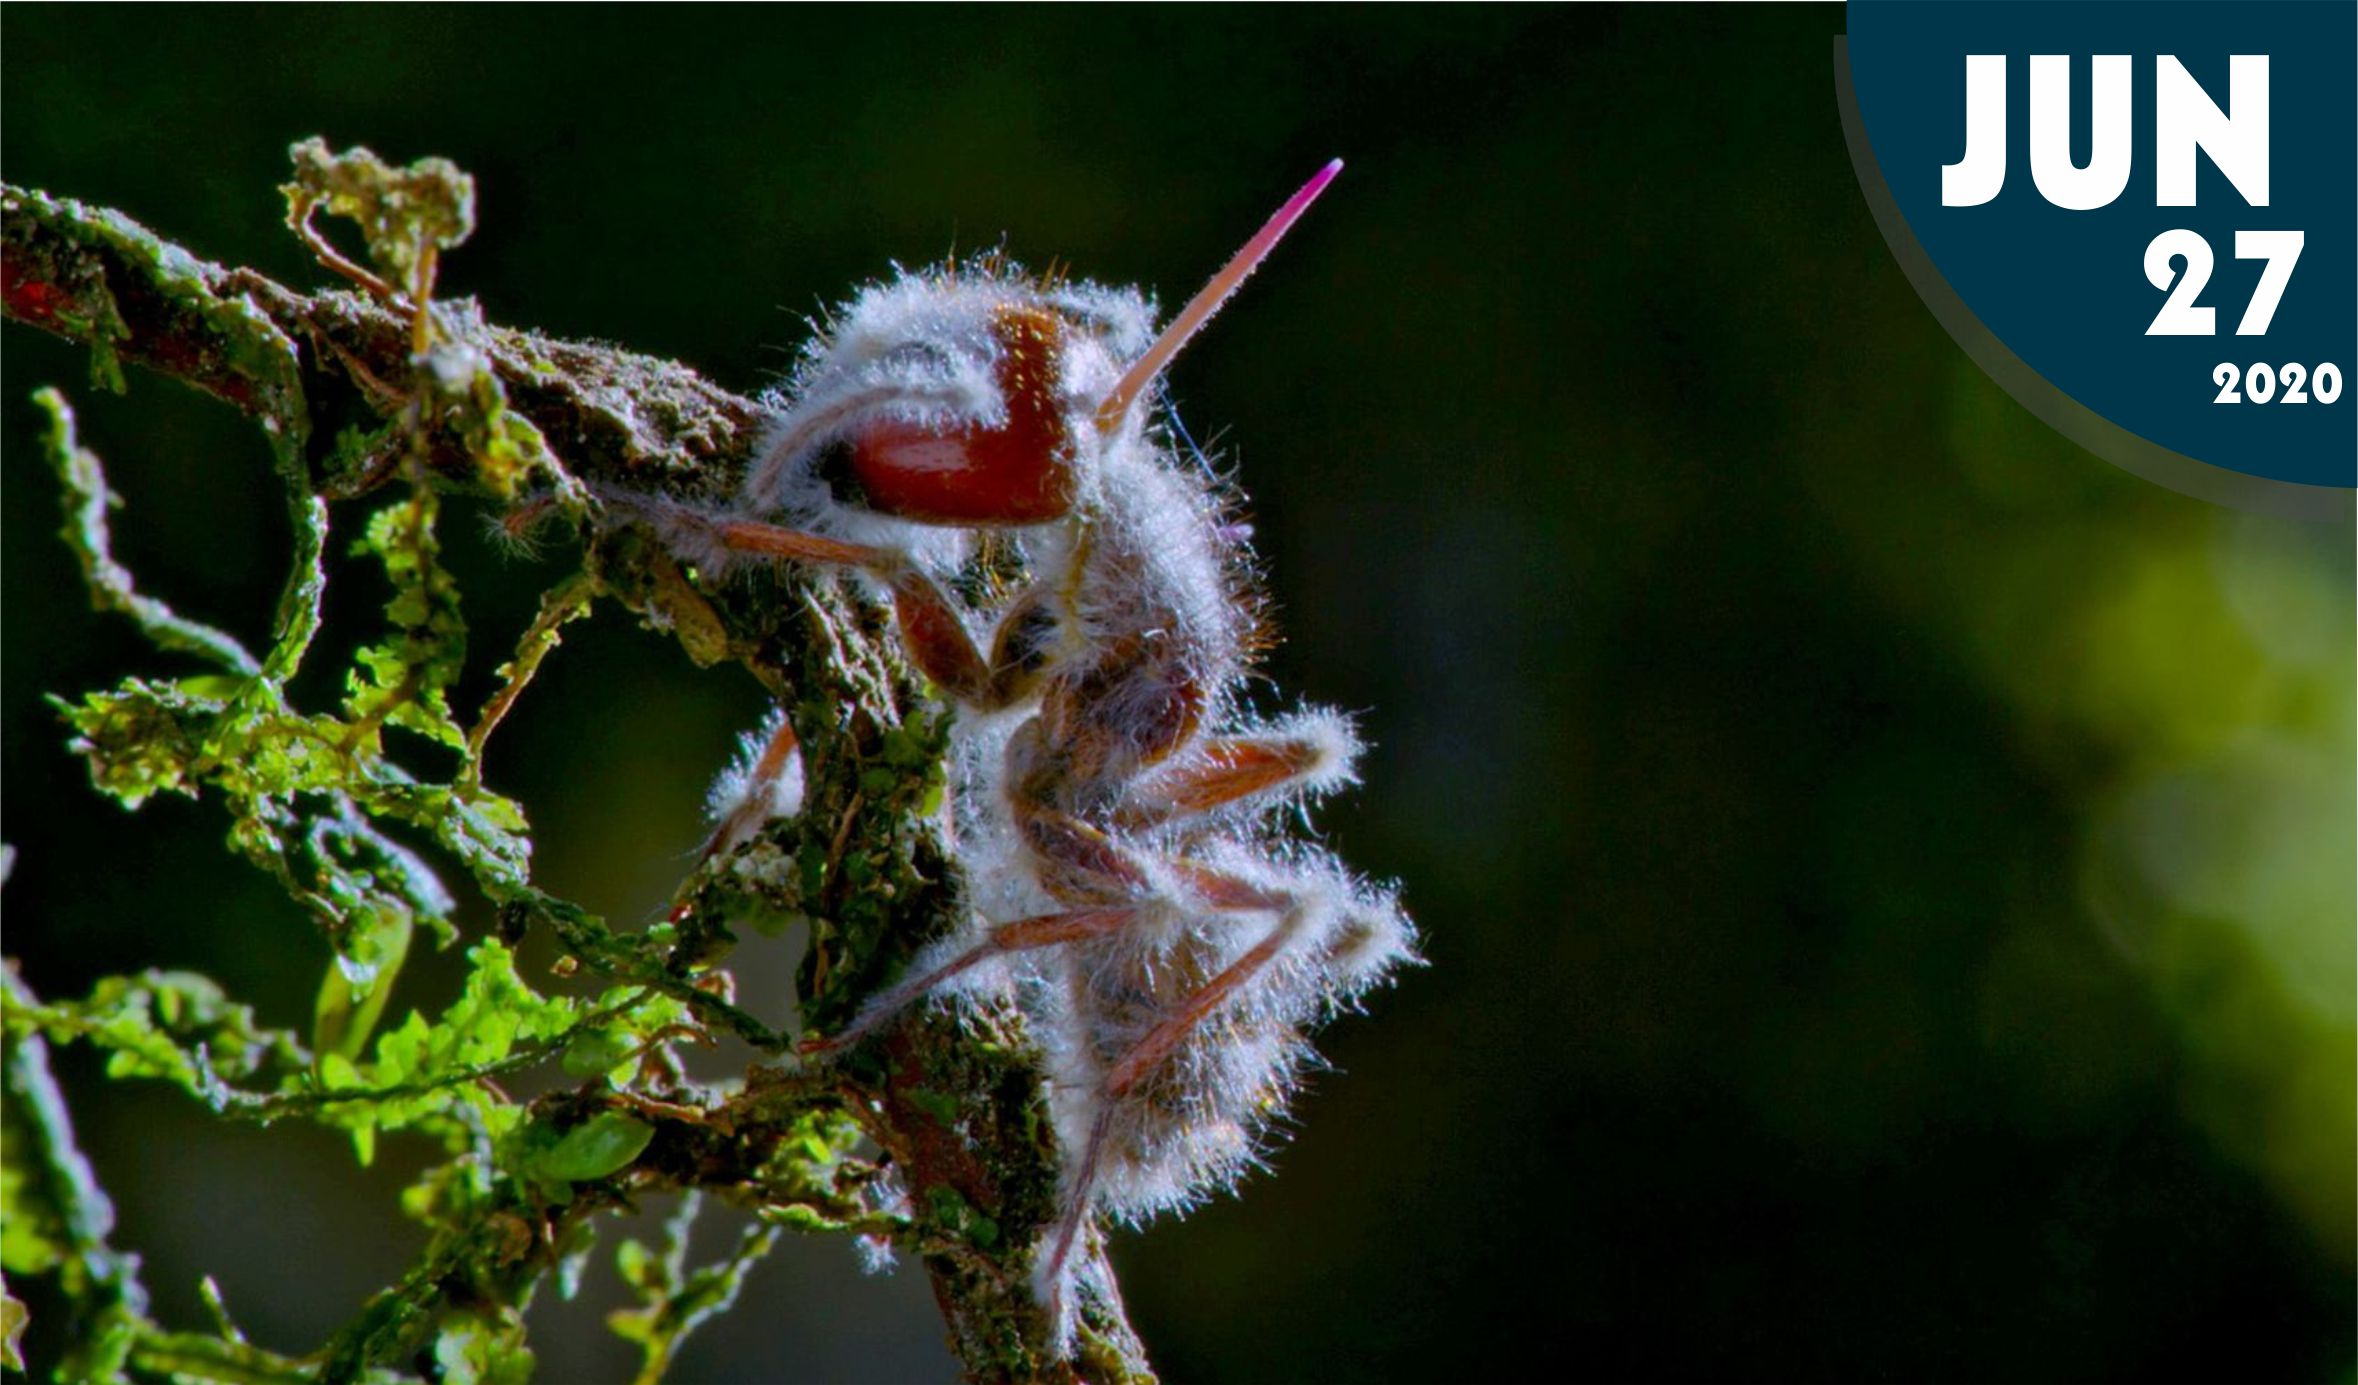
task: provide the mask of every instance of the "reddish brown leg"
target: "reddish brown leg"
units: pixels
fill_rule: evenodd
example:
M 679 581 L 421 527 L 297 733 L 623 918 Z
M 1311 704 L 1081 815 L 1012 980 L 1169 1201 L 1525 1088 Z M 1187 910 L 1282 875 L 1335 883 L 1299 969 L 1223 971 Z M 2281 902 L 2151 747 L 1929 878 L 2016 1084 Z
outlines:
M 1069 1176 L 1064 1203 L 1034 1271 L 1035 1290 L 1047 1318 L 1060 1334 L 1064 1327 L 1065 1270 L 1079 1232 L 1087 1218 L 1093 1202 L 1093 1186 L 1113 1114 L 1110 1106 L 1095 1119 L 1080 1161 Z
M 900 565 L 897 556 L 884 549 L 849 543 L 754 521 L 716 519 L 711 521 L 712 531 L 724 547 L 737 551 L 824 565 L 860 567 L 884 574 Z
M 1287 911 L 1263 939 L 1191 996 L 1136 1044 L 1107 1073 L 1106 1086 L 1107 1097 L 1118 1100 L 1166 1058 L 1184 1037 L 1271 962 L 1301 928 L 1305 912 L 1298 904 Z
M 1299 899 L 1201 862 L 1180 858 L 1164 862 L 1206 909 L 1217 912 L 1280 912 L 1280 920 L 1260 942 L 1204 985 L 1143 1037 L 1108 1071 L 1103 1081 L 1103 1106 L 1076 1164 L 1068 1172 L 1059 1219 L 1048 1235 L 1035 1268 L 1035 1293 L 1061 1332 L 1071 1287 L 1064 1282 L 1072 1253 L 1094 1205 L 1094 1187 L 1115 1106 L 1198 1025 L 1275 959 L 1304 923 L 1305 911 Z M 1100 828 L 1029 798 L 1016 803 L 1017 817 L 1027 845 L 1038 858 L 1051 889 L 1063 885 L 1078 891 L 1136 892 L 1149 887 L 1149 861 Z
M 948 962 L 924 974 L 906 979 L 869 1000 L 854 1023 L 834 1036 L 806 1041 L 800 1049 L 807 1054 L 845 1048 L 861 1039 L 943 983 L 984 962 L 1008 953 L 1056 945 L 1115 933 L 1132 924 L 1139 911 L 1134 907 L 1111 907 L 1029 917 L 993 927 L 983 941 Z
M 799 742 L 789 717 L 780 712 L 777 725 L 748 774 L 736 807 L 717 825 L 701 854 L 700 861 L 709 861 L 711 857 L 750 839 L 769 820 L 779 779 L 792 766 Z
M 1303 910 L 1298 904 L 1288 910 L 1263 940 L 1200 989 L 1130 1049 L 1106 1074 L 1104 1085 L 1105 1104 L 1093 1125 L 1081 1158 L 1068 1176 L 1064 1202 L 1035 1272 L 1035 1284 L 1051 1322 L 1061 1324 L 1066 1292 L 1065 1267 L 1094 1202 L 1094 1183 L 1117 1102 L 1169 1055 L 1195 1025 L 1200 1024 L 1275 958 L 1302 924 Z M 1239 899 L 1248 891 L 1264 901 L 1268 896 L 1232 880 Z M 1226 879 L 1198 868 L 1208 880 Z
M 1205 739 L 1201 754 L 1183 766 L 1163 768 L 1132 791 L 1117 819 L 1125 827 L 1144 827 L 1206 813 L 1254 795 L 1293 783 L 1319 770 L 1335 751 L 1332 743 L 1304 737 L 1226 737 Z
M 822 565 L 856 567 L 870 572 L 889 586 L 904 645 L 911 659 L 927 677 L 957 701 L 986 710 L 1002 709 L 1019 695 L 1021 681 L 1014 670 L 996 669 L 977 647 L 955 603 L 929 576 L 908 566 L 899 555 L 885 549 L 849 543 L 752 521 L 714 520 L 713 532 L 723 546 L 735 551 Z

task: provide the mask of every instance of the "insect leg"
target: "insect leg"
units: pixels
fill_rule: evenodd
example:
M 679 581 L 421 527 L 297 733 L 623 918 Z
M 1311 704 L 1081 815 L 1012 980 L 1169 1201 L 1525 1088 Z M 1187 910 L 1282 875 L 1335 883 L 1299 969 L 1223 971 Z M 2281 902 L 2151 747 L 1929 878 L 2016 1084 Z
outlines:
M 1109 907 L 1035 916 L 1002 924 L 990 929 L 983 941 L 934 969 L 902 981 L 866 1002 L 859 1017 L 846 1029 L 828 1038 L 805 1041 L 800 1050 L 806 1053 L 833 1051 L 852 1045 L 943 984 L 979 964 L 1009 953 L 1061 944 L 1111 934 L 1131 925 L 1141 911 L 1136 907 Z
M 796 758 L 800 743 L 786 709 L 780 708 L 773 714 L 775 725 L 749 762 L 723 780 L 723 789 L 715 791 L 716 824 L 699 857 L 703 862 L 750 839 L 772 818 L 797 812 L 802 791 L 799 763 Z M 794 808 L 781 813 L 781 788 L 792 798 Z
M 1305 927 L 1310 910 L 1298 900 L 1282 914 L 1279 920 L 1259 942 L 1180 1004 L 1177 1010 L 1162 1020 L 1106 1072 L 1105 1094 L 1116 1101 L 1123 1097 L 1170 1054 L 1187 1035 L 1272 962 Z
M 1260 942 L 1191 995 L 1135 1044 L 1103 1075 L 1099 1107 L 1078 1159 L 1068 1166 L 1058 1219 L 1044 1241 L 1035 1269 L 1035 1292 L 1060 1336 L 1066 1329 L 1068 1298 L 1067 1269 L 1074 1247 L 1096 1201 L 1096 1188 L 1105 1148 L 1125 1098 L 1201 1024 L 1283 952 L 1305 926 L 1313 907 L 1301 901 L 1288 901 L 1249 883 L 1200 864 L 1181 862 L 1182 874 L 1225 895 L 1227 903 L 1216 907 L 1261 910 L 1276 905 L 1284 908 L 1280 919 Z
M 1321 734 L 1210 737 L 1183 763 L 1165 765 L 1130 792 L 1116 818 L 1122 827 L 1139 828 L 1202 815 L 1254 796 L 1348 773 L 1355 746 L 1346 738 L 1331 733 Z
M 712 535 L 726 550 L 830 566 L 854 567 L 870 572 L 889 587 L 904 646 L 917 668 L 954 700 L 986 711 L 1001 709 L 1017 698 L 1029 681 L 1028 671 L 997 669 L 978 647 L 956 604 L 931 577 L 911 566 L 897 553 L 749 520 L 712 519 Z
M 1068 1332 L 1065 1270 L 1073 1248 L 1093 1202 L 1093 1189 L 1114 1112 L 1109 1105 L 1095 1119 L 1080 1158 L 1068 1172 L 1064 1198 L 1056 1223 L 1045 1240 L 1034 1269 L 1034 1292 L 1060 1343 Z

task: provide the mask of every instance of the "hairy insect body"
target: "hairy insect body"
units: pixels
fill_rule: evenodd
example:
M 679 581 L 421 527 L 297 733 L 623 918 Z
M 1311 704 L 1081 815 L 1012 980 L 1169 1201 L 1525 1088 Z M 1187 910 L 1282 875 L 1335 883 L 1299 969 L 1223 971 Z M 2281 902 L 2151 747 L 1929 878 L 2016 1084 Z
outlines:
M 1371 887 L 1286 827 L 1301 800 L 1349 781 L 1358 746 L 1342 717 L 1318 710 L 1260 722 L 1240 698 L 1263 625 L 1249 557 L 1220 487 L 1164 447 L 1137 407 L 1154 375 L 1332 175 L 1330 166 L 1156 339 L 1149 306 L 1133 291 L 1039 282 L 1004 264 L 956 266 L 871 288 L 848 305 L 780 397 L 773 429 L 734 516 L 650 515 L 671 540 L 710 562 L 756 554 L 858 570 L 891 602 L 911 660 L 958 705 L 954 814 L 976 919 L 970 933 L 943 942 L 821 1050 L 853 1043 L 925 997 L 960 989 L 1017 997 L 1044 1049 L 1049 1108 L 1064 1156 L 1064 1210 L 1036 1255 L 1038 1288 L 1062 1334 L 1071 1310 L 1070 1254 L 1093 1209 L 1131 1221 L 1192 1203 L 1248 1168 L 1309 1054 L 1304 1029 L 1410 957 L 1413 935 L 1391 892 Z M 794 741 L 781 722 L 716 798 L 716 851 L 789 796 L 778 781 Z M 983 609 L 948 595 L 986 528 L 1017 549 L 1030 582 Z

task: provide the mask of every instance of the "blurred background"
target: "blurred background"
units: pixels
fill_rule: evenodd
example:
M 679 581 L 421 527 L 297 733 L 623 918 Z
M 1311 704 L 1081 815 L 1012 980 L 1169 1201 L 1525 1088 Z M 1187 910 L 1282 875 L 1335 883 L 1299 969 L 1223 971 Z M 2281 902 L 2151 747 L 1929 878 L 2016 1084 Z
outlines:
M 442 278 L 497 320 L 683 359 L 745 392 L 782 370 L 810 312 L 888 267 L 988 244 L 1181 300 L 1321 160 L 1343 154 L 1345 178 L 1176 372 L 1183 417 L 1241 470 L 1288 638 L 1271 670 L 1287 694 L 1362 712 L 1367 782 L 1322 817 L 1348 860 L 1403 882 L 1432 962 L 1332 1030 L 1296 1135 L 1239 1197 L 1120 1242 L 1131 1308 L 1172 1379 L 2353 1379 L 2353 620 L 2350 530 L 2246 518 L 2149 486 L 2062 442 L 1971 367 L 1894 269 L 1852 179 L 1831 93 L 1832 8 L 1232 10 L 6 9 L 0 149 L 10 181 L 118 207 L 206 257 L 323 282 L 279 224 L 286 145 L 305 136 L 455 160 L 479 179 L 482 228 Z M 253 639 L 263 635 L 287 540 L 260 436 L 223 407 L 145 373 L 120 400 L 91 389 L 83 354 L 12 326 L 5 345 L 4 737 L 7 951 L 47 995 L 143 965 L 201 968 L 281 1025 L 303 1027 L 326 949 L 277 887 L 227 854 L 213 806 L 163 800 L 132 819 L 90 792 L 44 699 L 179 665 L 83 610 L 25 395 L 62 383 L 126 498 L 117 545 L 145 589 Z M 420 1249 L 393 1198 L 424 1156 L 394 1143 L 365 1171 L 331 1133 L 222 1126 L 164 1090 L 107 1084 L 81 1053 L 60 1060 L 77 1121 L 167 1323 L 196 1328 L 205 1272 L 258 1342 L 312 1348 Z M 543 884 L 613 918 L 648 917 L 689 863 L 701 791 L 763 699 L 742 673 L 706 673 L 611 611 L 567 640 L 493 746 L 492 780 L 532 810 Z M 680 1358 L 681 1381 L 930 1380 L 953 1374 L 920 1272 L 862 1278 L 847 1243 L 790 1243 Z M 568 557 L 504 558 L 460 510 L 449 538 L 475 623 L 467 707 Z M 624 1380 L 636 1356 L 598 1322 L 618 1291 L 602 1270 L 572 1305 L 545 1294 L 533 1317 L 546 1380 Z M 782 1015 L 793 957 L 752 934 L 736 960 L 744 995 Z M 349 644 L 375 628 L 382 585 L 358 568 L 334 588 L 331 633 Z M 395 1007 L 444 999 L 456 955 L 414 962 Z

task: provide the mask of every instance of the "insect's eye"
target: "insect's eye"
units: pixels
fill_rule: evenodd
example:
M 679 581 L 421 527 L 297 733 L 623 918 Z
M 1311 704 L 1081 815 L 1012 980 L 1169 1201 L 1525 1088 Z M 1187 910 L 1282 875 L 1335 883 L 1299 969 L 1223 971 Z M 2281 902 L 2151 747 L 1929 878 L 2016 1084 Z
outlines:
M 866 506 L 868 502 L 855 468 L 856 448 L 850 440 L 840 437 L 829 440 L 821 447 L 814 460 L 813 472 L 835 500 L 846 505 Z

